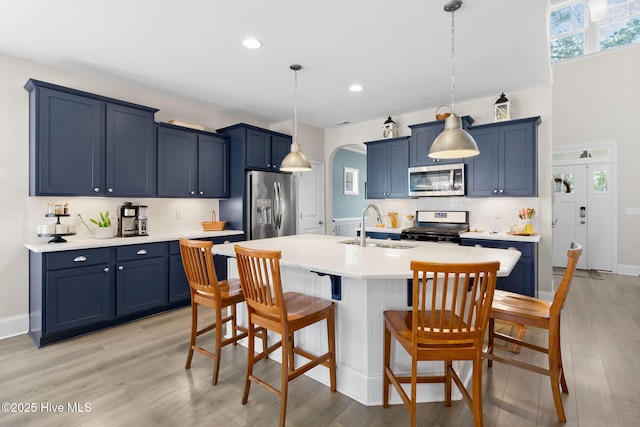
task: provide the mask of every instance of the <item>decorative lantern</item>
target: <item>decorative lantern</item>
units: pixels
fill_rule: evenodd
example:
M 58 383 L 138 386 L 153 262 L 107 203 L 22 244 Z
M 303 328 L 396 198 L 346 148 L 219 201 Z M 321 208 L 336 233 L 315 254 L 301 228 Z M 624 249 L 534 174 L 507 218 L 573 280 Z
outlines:
M 393 119 L 389 116 L 387 120 L 384 122 L 383 127 L 383 138 L 385 139 L 392 138 L 396 137 L 396 123 L 392 120 Z
M 506 97 L 504 93 L 502 93 L 499 98 L 496 102 L 494 108 L 494 116 L 495 122 L 510 120 L 510 115 L 511 103 Z

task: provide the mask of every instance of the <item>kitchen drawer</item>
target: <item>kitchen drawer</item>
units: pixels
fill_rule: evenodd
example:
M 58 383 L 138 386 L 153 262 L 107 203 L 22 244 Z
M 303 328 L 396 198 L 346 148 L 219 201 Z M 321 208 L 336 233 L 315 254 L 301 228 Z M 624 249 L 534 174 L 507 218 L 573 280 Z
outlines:
M 70 251 L 54 252 L 46 254 L 46 258 L 47 262 L 46 269 L 49 270 L 87 266 L 99 264 L 104 264 L 109 262 L 110 248 L 100 248 L 98 249 L 91 249 Z
M 116 248 L 116 261 L 132 260 L 155 257 L 164 256 L 165 252 L 165 243 L 153 243 L 151 244 L 143 244 L 123 246 Z
M 519 251 L 520 251 L 523 257 L 531 257 L 534 255 L 535 245 L 529 242 L 521 242 L 500 240 L 478 239 L 464 239 L 463 245 L 468 246 L 480 246 L 490 248 L 494 248 L 505 249 L 514 248 Z

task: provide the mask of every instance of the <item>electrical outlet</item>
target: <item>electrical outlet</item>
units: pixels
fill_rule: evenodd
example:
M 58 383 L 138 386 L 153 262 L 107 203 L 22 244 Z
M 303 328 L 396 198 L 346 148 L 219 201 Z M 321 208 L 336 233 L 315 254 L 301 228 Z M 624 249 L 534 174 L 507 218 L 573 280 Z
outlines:
M 626 207 L 625 210 L 626 215 L 640 215 L 640 207 Z
M 178 209 L 177 211 L 176 209 L 176 218 L 177 220 L 181 220 L 183 219 L 183 215 L 182 211 Z

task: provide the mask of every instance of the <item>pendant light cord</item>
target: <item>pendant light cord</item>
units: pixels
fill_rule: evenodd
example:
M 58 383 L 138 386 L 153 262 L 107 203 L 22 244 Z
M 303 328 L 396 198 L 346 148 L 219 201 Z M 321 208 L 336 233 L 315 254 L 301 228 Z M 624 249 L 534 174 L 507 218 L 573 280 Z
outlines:
M 298 85 L 297 80 L 297 74 L 298 70 L 294 70 L 294 125 L 293 123 L 294 131 L 294 143 L 297 143 L 297 89 Z
M 451 56 L 452 67 L 451 86 L 451 111 L 453 115 L 455 112 L 455 102 L 454 98 L 455 90 L 455 23 L 454 16 L 455 10 L 451 10 Z

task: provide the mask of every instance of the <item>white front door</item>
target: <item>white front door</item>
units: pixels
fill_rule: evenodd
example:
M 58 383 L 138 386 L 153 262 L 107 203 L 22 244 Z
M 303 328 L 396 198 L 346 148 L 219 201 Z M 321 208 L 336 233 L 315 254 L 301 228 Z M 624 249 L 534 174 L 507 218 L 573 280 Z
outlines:
M 613 216 L 611 167 L 610 163 L 586 163 L 581 164 L 554 166 L 553 171 L 554 183 L 553 206 L 553 266 L 565 267 L 567 259 L 566 254 L 571 241 L 575 241 L 581 244 L 583 249 L 577 268 L 613 271 Z
M 325 234 L 324 223 L 324 213 L 325 209 L 324 200 L 324 163 L 314 161 L 310 161 L 312 167 L 312 171 L 302 172 L 299 175 L 299 207 L 300 219 L 299 234 Z

